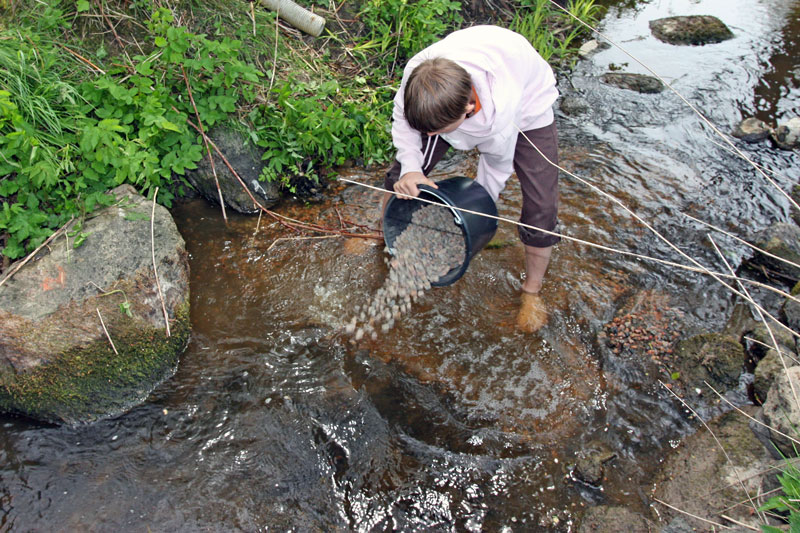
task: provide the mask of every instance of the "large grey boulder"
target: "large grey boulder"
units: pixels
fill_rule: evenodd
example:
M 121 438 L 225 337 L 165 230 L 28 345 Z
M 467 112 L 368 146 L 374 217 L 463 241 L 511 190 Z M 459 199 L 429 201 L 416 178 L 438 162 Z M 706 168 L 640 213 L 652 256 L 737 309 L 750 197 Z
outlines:
M 764 122 L 754 117 L 748 117 L 738 124 L 732 133 L 733 136 L 741 139 L 746 142 L 751 143 L 758 142 L 767 139 L 773 130 Z
M 151 241 L 151 202 L 139 195 L 128 184 L 113 190 L 118 202 L 86 219 L 80 228 L 75 224 L 0 287 L 0 410 L 18 412 L 40 420 L 76 423 L 116 414 L 143 400 L 156 385 L 172 374 L 189 335 L 189 302 L 188 265 L 184 242 L 167 210 L 157 205 Z M 151 242 L 155 243 L 155 257 L 165 307 L 170 319 L 170 336 L 166 336 L 166 324 L 153 270 Z M 82 234 L 86 240 L 77 248 L 72 244 Z
M 217 127 L 208 134 L 248 188 L 250 195 L 236 178 L 219 155 L 211 149 L 214 156 L 214 167 L 225 204 L 239 213 L 250 214 L 257 213 L 259 209 L 254 203 L 251 194 L 265 208 L 273 207 L 281 198 L 281 191 L 277 184 L 258 180 L 265 163 L 261 158 L 260 151 L 244 140 L 239 133 L 223 127 Z M 187 171 L 186 177 L 202 196 L 214 203 L 219 203 L 219 195 L 210 161 L 205 153 L 196 170 Z
M 777 126 L 772 133 L 772 137 L 778 147 L 787 150 L 791 150 L 800 148 L 800 118 L 795 117 L 784 123 Z
M 695 16 L 675 16 L 658 19 L 649 22 L 650 29 L 656 38 L 669 44 L 684 45 L 702 45 L 724 41 L 733 37 L 733 33 L 724 23 L 714 16 L 702 15 Z

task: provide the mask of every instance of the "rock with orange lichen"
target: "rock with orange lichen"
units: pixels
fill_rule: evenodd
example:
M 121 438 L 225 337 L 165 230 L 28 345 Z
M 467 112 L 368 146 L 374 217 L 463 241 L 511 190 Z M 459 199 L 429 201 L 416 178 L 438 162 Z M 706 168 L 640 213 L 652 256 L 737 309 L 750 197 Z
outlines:
M 0 409 L 48 421 L 82 422 L 119 413 L 139 402 L 160 382 L 173 373 L 189 334 L 188 263 L 184 242 L 167 210 L 157 205 L 151 233 L 152 204 L 127 185 L 113 190 L 118 202 L 84 221 L 79 230 L 75 224 L 65 231 L 66 238 L 56 240 L 0 287 Z M 153 254 L 155 256 L 164 303 L 170 322 L 170 336 L 166 335 L 165 318 L 153 271 Z M 74 248 L 70 235 L 80 232 L 86 241 Z

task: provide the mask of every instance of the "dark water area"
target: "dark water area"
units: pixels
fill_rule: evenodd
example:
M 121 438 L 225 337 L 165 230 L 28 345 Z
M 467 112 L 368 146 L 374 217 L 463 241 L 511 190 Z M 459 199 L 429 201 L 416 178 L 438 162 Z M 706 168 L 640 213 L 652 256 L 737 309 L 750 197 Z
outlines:
M 429 291 L 392 330 L 375 341 L 354 342 L 341 332 L 355 306 L 368 302 L 387 274 L 382 243 L 365 239 L 300 238 L 268 218 L 232 216 L 226 225 L 218 209 L 196 199 L 172 210 L 190 253 L 192 338 L 175 375 L 152 393 L 145 403 L 116 418 L 74 428 L 43 425 L 7 416 L 0 418 L 0 531 L 575 531 L 583 509 L 608 502 L 647 514 L 652 476 L 665 455 L 697 426 L 661 384 L 668 370 L 651 360 L 613 358 L 597 339 L 598 332 L 626 305 L 679 318 L 673 326 L 682 337 L 723 328 L 734 310 L 735 298 L 710 277 L 566 240 L 556 247 L 542 294 L 550 309 L 550 322 L 537 334 L 523 334 L 515 326 L 524 257 L 513 225 L 501 222 L 496 239 L 509 244 L 481 251 L 458 283 Z M 579 63 L 569 79 L 559 80 L 563 95 L 579 97 L 588 107 L 584 114 L 557 114 L 562 166 L 621 201 L 689 255 L 717 271 L 726 270 L 707 239 L 711 231 L 683 217 L 684 212 L 746 239 L 775 221 L 790 221 L 790 203 L 747 164 L 721 146 L 711 130 L 674 94 L 643 95 L 602 84 L 598 76 L 612 68 L 649 73 L 613 46 Z M 600 29 L 664 78 L 726 134 L 744 117 L 754 115 L 773 125 L 800 114 L 798 47 L 800 2 L 726 0 L 674 1 L 611 8 Z M 570 176 L 562 176 L 561 232 L 569 237 L 648 256 L 688 263 L 618 205 Z M 378 215 L 378 196 L 366 189 L 334 183 L 325 202 L 314 206 L 286 203 L 279 212 L 297 218 L 337 226 L 339 218 L 374 227 Z M 647 21 L 676 14 L 715 14 L 732 28 L 735 39 L 706 47 L 674 47 L 652 38 Z M 800 156 L 763 143 L 734 143 L 786 190 L 800 179 Z M 598 486 L 577 479 L 574 465 L 587 457 L 610 456 Z M 497 204 L 501 216 L 516 220 L 522 199 L 513 176 Z M 438 176 L 473 175 L 476 161 L 469 155 L 454 157 L 436 171 Z M 713 235 L 734 267 L 751 252 L 728 236 Z M 350 179 L 376 184 L 383 180 L 380 169 L 346 173 Z M 746 401 L 740 391 L 732 391 L 731 400 Z

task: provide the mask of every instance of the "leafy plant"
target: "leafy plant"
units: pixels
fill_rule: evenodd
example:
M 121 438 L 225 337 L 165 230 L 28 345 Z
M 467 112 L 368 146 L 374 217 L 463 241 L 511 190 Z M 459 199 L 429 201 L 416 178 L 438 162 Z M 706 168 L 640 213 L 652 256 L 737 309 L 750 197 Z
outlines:
M 785 515 L 790 528 L 790 533 L 800 533 L 800 472 L 791 460 L 785 461 L 785 468 L 783 472 L 777 476 L 782 488 L 782 493 L 771 498 L 758 509 L 761 511 L 771 511 Z M 767 525 L 761 525 L 763 533 L 781 533 L 786 530 Z
M 211 40 L 175 25 L 171 11 L 158 8 L 147 23 L 155 45 L 150 55 L 136 55 L 129 64 L 114 66 L 100 76 L 75 86 L 64 81 L 55 66 L 65 62 L 56 46 L 28 32 L 23 40 L 0 34 L 0 175 L 4 176 L 0 182 L 0 232 L 6 232 L 4 254 L 14 260 L 35 247 L 72 216 L 82 215 L 113 201 L 106 191 L 122 183 L 130 183 L 149 197 L 158 186 L 160 202 L 169 206 L 174 194 L 170 189 L 174 174 L 182 176 L 203 157 L 201 138 L 189 124 L 199 119 L 207 129 L 223 120 L 256 95 L 252 84 L 258 81 L 262 73 L 238 59 L 241 42 L 231 39 Z M 191 79 L 192 99 L 186 82 Z
M 266 162 L 262 175 L 264 179 L 280 183 L 292 191 L 292 177 L 301 176 L 316 182 L 320 177 L 319 170 L 328 170 L 350 159 L 359 159 L 367 165 L 387 158 L 390 141 L 388 122 L 385 117 L 388 113 L 389 99 L 381 104 L 375 91 L 364 90 L 364 96 L 370 99 L 371 106 L 342 96 L 342 88 L 338 82 L 331 80 L 320 83 L 303 83 L 288 81 L 273 89 L 274 99 L 252 113 L 250 117 L 255 127 L 256 144 L 264 149 L 263 158 Z
M 520 0 L 520 6 L 510 24 L 509 28 L 525 36 L 544 59 L 551 62 L 564 63 L 572 59 L 576 54 L 577 50 L 575 46 L 583 36 L 589 34 L 590 30 L 575 20 L 576 18 L 593 27 L 597 22 L 602 8 L 592 0 L 573 0 L 568 4 L 567 13 L 553 6 L 549 0 Z
M 457 28 L 464 22 L 461 13 L 461 2 L 453 0 L 420 0 L 413 2 L 406 0 L 366 0 L 359 15 L 362 21 L 369 29 L 367 41 L 373 43 L 382 55 L 391 54 L 389 73 L 393 71 L 396 64 L 436 41 L 447 32 Z

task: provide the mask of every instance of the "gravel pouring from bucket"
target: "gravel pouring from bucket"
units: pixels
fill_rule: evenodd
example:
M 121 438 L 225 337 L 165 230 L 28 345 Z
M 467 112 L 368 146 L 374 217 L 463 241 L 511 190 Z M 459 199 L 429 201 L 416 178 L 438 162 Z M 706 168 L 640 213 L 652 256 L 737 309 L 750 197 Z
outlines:
M 447 286 L 461 278 L 467 269 L 470 261 L 493 237 L 497 228 L 497 220 L 477 214 L 460 211 L 454 207 L 497 217 L 498 213 L 495 203 L 487 191 L 478 183 L 468 177 L 458 176 L 436 182 L 438 189 L 423 185 L 419 186 L 420 198 L 448 206 L 452 212 L 454 225 L 460 229 L 464 244 L 464 258 L 462 263 L 431 283 L 432 286 Z M 395 255 L 394 243 L 397 238 L 408 226 L 415 211 L 429 204 L 411 199 L 400 198 L 393 195 L 388 202 L 383 217 L 383 226 L 384 240 L 391 254 Z

